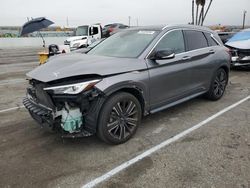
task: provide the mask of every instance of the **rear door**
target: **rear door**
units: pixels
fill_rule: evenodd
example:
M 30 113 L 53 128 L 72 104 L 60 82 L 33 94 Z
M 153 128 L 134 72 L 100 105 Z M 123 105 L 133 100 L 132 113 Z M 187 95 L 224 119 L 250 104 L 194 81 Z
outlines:
M 190 57 L 189 63 L 192 68 L 190 70 L 190 80 L 191 88 L 192 88 L 194 92 L 200 92 L 205 91 L 209 87 L 212 75 L 214 71 L 214 65 L 213 65 L 215 49 L 211 46 L 209 46 L 208 41 L 205 35 L 202 31 L 192 30 L 184 30 L 184 34 L 187 52 L 188 52 L 188 57 Z
M 150 103 L 152 108 L 151 110 L 164 106 L 188 95 L 190 89 L 189 82 L 189 76 L 190 78 L 189 72 L 190 66 L 188 62 L 187 55 L 185 52 L 185 46 L 183 34 L 182 30 L 174 30 L 165 34 L 160 40 L 151 53 L 154 53 L 155 51 L 162 50 L 170 49 L 175 52 L 175 56 L 173 59 L 159 60 L 152 60 L 148 59 L 147 62 L 149 70 L 150 82 Z

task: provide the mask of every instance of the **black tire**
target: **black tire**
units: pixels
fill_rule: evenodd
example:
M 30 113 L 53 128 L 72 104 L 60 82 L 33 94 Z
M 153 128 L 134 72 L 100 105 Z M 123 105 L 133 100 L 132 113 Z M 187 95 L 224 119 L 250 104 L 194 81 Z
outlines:
M 99 115 L 98 123 L 97 132 L 98 137 L 105 142 L 111 144 L 120 144 L 125 142 L 131 138 L 135 133 L 141 121 L 142 112 L 140 104 L 136 97 L 128 93 L 120 92 L 115 94 L 108 98 L 106 102 L 104 103 Z
M 228 74 L 223 68 L 219 68 L 221 69 L 218 69 L 213 77 L 210 87 L 209 91 L 206 93 L 206 97 L 210 100 L 215 101 L 221 99 L 224 94 L 226 87 L 226 86 L 228 82 Z

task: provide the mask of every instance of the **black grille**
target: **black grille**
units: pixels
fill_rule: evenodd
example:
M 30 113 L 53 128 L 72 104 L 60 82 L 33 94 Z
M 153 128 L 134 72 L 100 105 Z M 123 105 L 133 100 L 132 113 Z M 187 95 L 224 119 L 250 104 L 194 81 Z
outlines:
M 55 106 L 52 100 L 50 95 L 45 91 L 44 90 L 45 86 L 46 88 L 46 83 L 32 82 L 32 86 L 27 89 L 27 92 L 35 103 L 44 105 L 45 106 L 49 108 L 54 110 L 55 108 Z

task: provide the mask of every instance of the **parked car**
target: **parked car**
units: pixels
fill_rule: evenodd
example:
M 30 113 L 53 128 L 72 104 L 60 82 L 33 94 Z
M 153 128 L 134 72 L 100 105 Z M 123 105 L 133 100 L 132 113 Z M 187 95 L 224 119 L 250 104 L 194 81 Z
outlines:
M 62 132 L 64 137 L 72 137 L 87 136 L 97 133 L 98 137 L 107 143 L 116 144 L 124 143 L 134 135 L 140 123 L 143 116 L 155 113 L 204 94 L 209 100 L 218 100 L 223 96 L 227 84 L 230 65 L 230 57 L 229 52 L 223 45 L 218 35 L 209 29 L 202 27 L 173 25 L 164 27 L 160 26 L 135 28 L 122 31 L 108 38 L 91 50 L 86 54 L 72 53 L 61 56 L 56 56 L 27 74 L 30 85 L 27 89 L 27 96 L 23 102 L 33 118 L 40 124 Z
M 232 57 L 231 66 L 234 67 L 240 67 L 238 66 L 245 67 L 249 67 L 250 65 L 250 29 L 246 29 L 237 33 L 231 38 L 228 41 L 225 45 L 227 47 L 231 50 Z
M 107 38 L 108 37 L 120 30 L 122 29 L 126 29 L 130 27 L 129 26 L 119 23 L 112 23 L 114 24 L 109 24 L 104 26 L 102 32 L 103 30 L 103 37 Z
M 97 40 L 91 44 L 87 47 L 85 48 L 81 48 L 74 51 L 72 52 L 75 53 L 85 53 L 85 54 L 95 47 L 103 41 L 106 39 L 104 38 Z

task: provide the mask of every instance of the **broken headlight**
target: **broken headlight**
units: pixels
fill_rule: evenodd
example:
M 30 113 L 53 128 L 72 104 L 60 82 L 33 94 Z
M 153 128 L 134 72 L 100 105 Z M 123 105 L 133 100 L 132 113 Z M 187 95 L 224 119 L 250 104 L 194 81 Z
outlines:
M 49 90 L 53 91 L 54 94 L 78 94 L 83 91 L 85 90 L 89 90 L 90 89 L 101 80 L 92 80 L 90 81 L 89 81 L 78 83 L 66 85 L 57 86 L 44 88 L 44 90 Z

